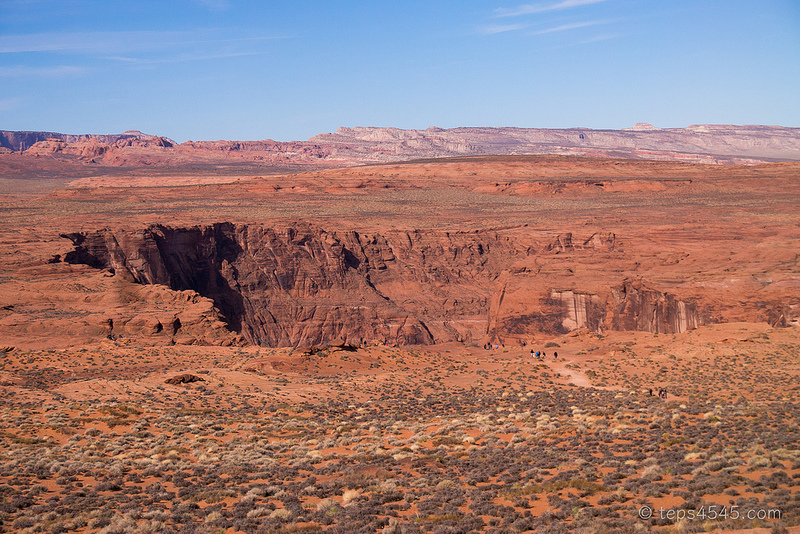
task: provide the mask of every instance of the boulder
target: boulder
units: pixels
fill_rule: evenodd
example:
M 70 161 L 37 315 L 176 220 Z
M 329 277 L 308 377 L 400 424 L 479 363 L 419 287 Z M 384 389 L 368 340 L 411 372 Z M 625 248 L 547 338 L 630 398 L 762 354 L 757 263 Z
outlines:
M 165 384 L 176 385 L 185 384 L 204 381 L 206 380 L 190 373 L 186 373 L 174 376 L 165 380 Z

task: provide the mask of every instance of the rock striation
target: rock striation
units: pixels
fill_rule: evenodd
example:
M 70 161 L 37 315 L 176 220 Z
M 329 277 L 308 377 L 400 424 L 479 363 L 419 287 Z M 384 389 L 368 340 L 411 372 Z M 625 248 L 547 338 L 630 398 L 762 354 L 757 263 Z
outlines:
M 646 288 L 640 283 L 626 281 L 622 286 L 612 289 L 613 305 L 613 316 L 610 327 L 615 330 L 636 330 L 654 333 L 681 333 L 698 327 L 702 322 L 695 304 L 676 299 L 672 295 Z
M 570 331 L 581 329 L 588 329 L 594 331 L 601 331 L 605 314 L 605 308 L 598 295 L 586 293 L 580 293 L 570 290 L 552 290 L 549 296 L 555 307 L 562 309 L 561 321 L 562 331 Z

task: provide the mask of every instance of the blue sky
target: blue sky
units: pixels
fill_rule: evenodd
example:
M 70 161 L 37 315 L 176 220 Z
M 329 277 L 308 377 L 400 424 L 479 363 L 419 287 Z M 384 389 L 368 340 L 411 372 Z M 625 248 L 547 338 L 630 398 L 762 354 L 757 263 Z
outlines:
M 297 0 L 289 2 L 230 0 L 138 0 L 131 2 L 88 0 L 0 0 L 0 129 L 57 131 L 67 133 L 118 133 L 132 128 L 178 140 L 253 139 L 300 140 L 344 126 L 392 126 L 402 128 L 481 126 L 625 128 L 644 121 L 663 128 L 702 123 L 800 125 L 800 0 L 544 0 L 531 3 L 498 0 L 424 1 Z

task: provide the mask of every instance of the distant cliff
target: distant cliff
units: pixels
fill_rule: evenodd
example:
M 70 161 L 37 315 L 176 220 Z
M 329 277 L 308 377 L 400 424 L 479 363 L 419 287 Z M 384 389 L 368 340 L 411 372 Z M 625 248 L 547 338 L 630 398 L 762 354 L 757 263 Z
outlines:
M 750 160 L 800 160 L 800 129 L 770 126 L 697 125 L 684 128 L 661 129 L 639 123 L 635 128 L 620 130 L 596 130 L 585 128 L 555 129 L 520 128 L 457 128 L 451 129 L 429 128 L 425 130 L 403 130 L 391 128 L 339 128 L 336 133 L 315 136 L 310 141 L 329 147 L 334 151 L 362 153 L 365 158 L 376 158 L 379 154 L 388 159 L 402 159 L 467 155 L 548 153 L 553 154 L 596 155 L 642 159 L 655 159 L 713 163 L 746 163 Z
M 135 143 L 141 144 L 158 143 L 165 147 L 175 145 L 174 141 L 161 137 L 145 134 L 134 129 L 120 134 L 85 134 L 77 135 L 52 132 L 28 131 L 0 131 L 0 146 L 17 152 L 26 151 L 41 142 L 60 143 L 65 146 L 83 143 L 91 141 L 97 144 L 103 144 L 116 147 L 129 146 Z

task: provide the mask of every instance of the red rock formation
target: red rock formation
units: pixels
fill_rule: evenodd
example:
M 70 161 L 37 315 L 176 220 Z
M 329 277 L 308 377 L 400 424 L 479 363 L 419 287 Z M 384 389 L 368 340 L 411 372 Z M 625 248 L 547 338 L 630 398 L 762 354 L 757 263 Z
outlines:
M 640 330 L 658 333 L 684 332 L 706 322 L 697 304 L 629 280 L 607 285 L 598 292 L 548 287 L 558 279 L 522 266 L 536 260 L 535 248 L 492 232 L 388 232 L 384 234 L 334 233 L 300 222 L 281 229 L 223 223 L 205 227 L 177 228 L 154 226 L 141 231 L 115 232 L 103 230 L 90 234 L 67 234 L 76 247 L 64 260 L 113 269 L 117 274 L 143 284 L 163 284 L 175 290 L 192 290 L 215 301 L 231 328 L 253 343 L 270 346 L 315 346 L 334 342 L 358 345 L 362 343 L 421 344 L 452 340 L 477 343 L 485 339 L 524 338 L 541 334 L 560 334 L 583 328 L 594 330 Z M 611 253 L 617 242 L 613 234 L 595 234 L 574 246 L 571 234 L 563 234 L 555 241 L 560 250 L 578 254 Z M 541 248 L 546 255 L 559 251 L 552 244 Z M 153 320 L 141 328 L 159 328 Z
M 487 301 L 487 291 L 474 286 L 487 269 L 500 267 L 487 258 L 493 240 L 482 241 L 472 234 L 433 236 L 420 233 L 398 233 L 392 246 L 383 235 L 362 235 L 351 231 L 340 236 L 305 225 L 296 225 L 282 230 L 222 224 L 204 228 L 176 229 L 157 226 L 141 232 L 112 233 L 109 229 L 88 235 L 68 234 L 76 248 L 64 260 L 109 268 L 140 283 L 160 283 L 176 289 L 193 289 L 215 300 L 233 328 L 254 343 L 269 345 L 316 345 L 335 339 L 357 344 L 362 341 L 401 344 L 432 343 L 436 337 L 422 319 L 429 319 L 439 339 L 447 339 L 454 328 L 446 324 L 479 316 Z M 449 317 L 443 317 L 437 303 L 440 299 Z

